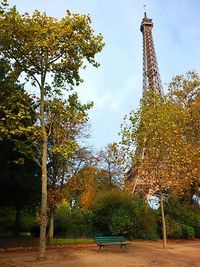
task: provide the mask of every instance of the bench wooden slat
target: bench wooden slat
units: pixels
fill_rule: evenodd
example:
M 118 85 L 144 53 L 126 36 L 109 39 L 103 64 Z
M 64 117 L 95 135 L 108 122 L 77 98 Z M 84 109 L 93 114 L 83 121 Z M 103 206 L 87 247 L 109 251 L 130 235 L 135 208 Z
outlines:
M 111 242 L 109 241 L 113 242 L 111 241 L 117 242 L 121 242 L 125 240 L 124 236 L 102 236 L 104 237 L 100 236 L 102 237 L 95 237 L 95 240 L 101 242 Z
M 99 237 L 95 237 L 95 240 L 100 249 L 101 249 L 101 247 L 116 245 L 122 246 L 121 247 L 122 249 L 123 245 L 125 248 L 126 246 L 127 245 L 131 243 L 126 241 L 125 240 L 124 236 L 101 236 Z

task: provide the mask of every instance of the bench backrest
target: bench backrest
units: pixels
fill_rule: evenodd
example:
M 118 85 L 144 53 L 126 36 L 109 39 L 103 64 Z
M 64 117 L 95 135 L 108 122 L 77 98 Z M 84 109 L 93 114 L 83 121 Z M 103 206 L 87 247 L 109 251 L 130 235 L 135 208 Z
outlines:
M 98 236 L 100 237 L 95 237 L 95 241 L 98 243 L 102 243 L 115 242 L 121 242 L 125 241 L 125 240 L 124 236 Z

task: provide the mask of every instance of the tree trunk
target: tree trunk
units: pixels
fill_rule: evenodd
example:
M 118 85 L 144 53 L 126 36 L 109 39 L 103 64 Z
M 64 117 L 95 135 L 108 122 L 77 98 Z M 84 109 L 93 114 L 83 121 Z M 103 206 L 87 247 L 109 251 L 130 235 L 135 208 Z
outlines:
M 112 177 L 111 170 L 111 166 L 109 165 L 111 165 L 108 161 L 108 167 L 109 181 L 109 187 L 112 188 Z
M 49 220 L 49 224 L 48 235 L 49 241 L 52 237 L 53 239 L 54 233 L 54 211 L 52 208 L 50 211 Z
M 42 175 L 41 179 L 42 185 L 41 207 L 40 222 L 40 230 L 39 251 L 39 258 L 45 258 L 46 246 L 46 238 L 47 218 L 47 164 L 46 166 L 47 160 L 47 135 L 45 127 L 44 112 L 44 79 L 42 76 L 41 80 L 40 95 L 41 93 L 40 102 L 40 119 L 41 123 L 42 139 L 42 160 L 41 158 L 42 166 Z
M 164 194 L 160 193 L 160 204 L 161 210 L 162 220 L 163 236 L 163 248 L 166 248 L 167 242 L 166 227 L 165 219 L 164 210 L 163 199 L 163 195 Z

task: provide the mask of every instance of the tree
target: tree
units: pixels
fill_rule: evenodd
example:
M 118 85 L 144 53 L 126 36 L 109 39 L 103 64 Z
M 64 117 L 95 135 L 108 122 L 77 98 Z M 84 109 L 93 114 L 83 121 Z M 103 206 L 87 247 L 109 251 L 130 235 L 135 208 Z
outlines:
M 18 76 L 18 73 L 13 71 L 9 62 L 2 57 L 0 60 L 0 131 L 1 134 L 0 139 L 0 181 L 1 185 L 0 194 L 0 205 L 3 207 L 11 207 L 15 209 L 16 213 L 15 219 L 14 232 L 18 234 L 20 222 L 20 213 L 22 209 L 29 207 L 29 208 L 38 205 L 40 189 L 39 172 L 37 167 L 33 160 L 28 158 L 27 147 L 30 148 L 32 145 L 25 134 L 21 135 L 20 132 L 20 127 L 26 129 L 26 134 L 30 133 L 29 130 L 32 129 L 35 119 L 35 115 L 32 110 L 33 107 L 31 106 L 32 100 L 24 90 L 17 80 Z M 29 106 L 25 105 L 27 101 L 31 104 Z
M 138 178 L 144 180 L 144 187 L 148 186 L 147 193 L 149 189 L 154 190 L 153 192 L 162 192 L 163 184 L 165 189 L 167 180 L 165 176 L 161 176 L 159 170 L 163 168 L 163 163 L 161 155 L 162 151 L 161 146 L 163 142 L 159 139 L 160 135 L 158 137 L 157 131 L 161 129 L 163 125 L 161 125 L 159 120 L 160 112 L 159 108 L 162 107 L 162 100 L 160 96 L 153 92 L 149 90 L 143 99 L 141 104 L 141 108 L 139 112 L 135 118 L 133 113 L 130 118 L 132 124 L 129 136 L 134 137 L 134 141 L 138 148 L 135 150 L 134 159 L 135 167 L 138 166 Z M 165 223 L 163 220 L 163 226 L 165 227 Z M 148 180 L 148 185 L 145 184 Z
M 68 193 L 68 196 L 70 196 L 69 200 L 71 204 L 71 206 L 82 207 L 86 207 L 86 208 L 90 207 L 94 197 L 96 193 L 99 189 L 97 180 L 98 176 L 98 171 L 95 167 L 91 166 L 85 166 L 73 175 L 70 178 L 68 182 L 65 187 Z
M 180 138 L 180 132 L 177 124 L 174 123 L 174 120 L 176 112 L 170 102 L 166 100 L 166 98 L 151 90 L 149 90 L 146 94 L 142 101 L 140 110 L 137 114 L 137 117 L 132 114 L 131 113 L 130 120 L 132 124 L 130 130 L 129 136 L 131 137 L 137 148 L 133 156 L 135 166 L 133 167 L 137 169 L 137 176 L 142 182 L 147 195 L 151 189 L 151 194 L 158 194 L 160 201 L 163 230 L 163 247 L 166 247 L 166 231 L 164 211 L 164 207 L 163 202 L 166 190 L 170 188 L 171 189 L 179 185 L 177 178 L 179 177 L 173 170 L 177 163 L 174 154 L 182 148 L 183 143 Z M 123 133 L 127 134 L 127 130 Z
M 177 151 L 176 157 L 179 159 L 180 164 L 180 168 L 174 170 L 182 177 L 184 177 L 186 184 L 183 197 L 191 201 L 194 195 L 199 195 L 200 185 L 200 168 L 199 163 L 200 153 L 199 149 L 200 139 L 200 86 L 200 78 L 199 74 L 194 71 L 190 71 L 185 75 L 181 75 L 174 77 L 169 87 L 169 92 L 168 97 L 172 104 L 177 107 L 176 117 L 176 121 L 178 128 L 181 133 L 180 137 L 183 141 L 183 145 L 184 149 Z
M 17 70 L 26 74 L 27 79 L 32 81 L 32 84 L 38 88 L 39 94 L 39 101 L 38 122 L 40 129 L 41 147 L 42 193 L 40 222 L 40 245 L 39 258 L 45 257 L 47 214 L 47 150 L 48 134 L 45 123 L 45 97 L 49 94 L 59 92 L 59 88 L 63 88 L 67 83 L 71 85 L 78 84 L 82 81 L 79 72 L 80 68 L 84 66 L 85 59 L 94 66 L 98 66 L 94 58 L 96 53 L 101 52 L 103 45 L 101 35 L 94 35 L 90 25 L 91 21 L 89 16 L 76 14 L 71 14 L 68 10 L 66 17 L 62 18 L 60 21 L 36 10 L 31 17 L 28 13 L 22 15 L 14 8 L 7 8 L 0 16 L 0 51 L 3 56 L 12 60 L 13 65 Z M 48 74 L 52 75 L 53 83 L 56 90 L 51 89 L 51 85 L 47 83 Z
M 121 186 L 123 185 L 124 171 L 124 167 L 123 163 L 124 161 L 123 154 L 120 150 L 116 143 L 112 143 L 107 145 L 104 150 L 102 150 L 98 153 L 97 158 L 97 162 L 98 160 L 99 167 L 102 171 L 105 170 L 105 174 L 107 174 L 108 183 L 109 183 L 111 188 L 114 186 Z
M 90 208 L 97 193 L 101 192 L 105 192 L 118 187 L 114 186 L 116 185 L 111 185 L 109 179 L 109 174 L 106 170 L 102 170 L 95 166 L 88 164 L 90 165 L 86 165 L 78 171 L 71 176 L 65 187 L 67 194 L 69 198 L 69 202 L 71 203 L 71 207 L 75 206 L 81 208 L 86 208 L 86 209 Z
M 78 98 L 77 94 L 73 93 L 73 94 L 69 96 L 67 101 L 60 99 L 55 99 L 47 103 L 46 122 L 49 128 L 51 128 L 50 133 L 48 140 L 48 195 L 49 217 L 49 232 L 48 234 L 49 238 L 53 237 L 53 221 L 55 209 L 57 204 L 62 201 L 65 197 L 63 192 L 63 188 L 72 173 L 74 168 L 76 169 L 75 165 L 75 158 L 81 147 L 80 143 L 80 139 L 86 136 L 87 137 L 85 128 L 86 128 L 88 119 L 87 110 L 92 107 L 92 103 L 85 104 L 81 104 Z
M 182 76 L 175 77 L 170 86 L 171 92 L 165 97 L 151 90 L 148 91 L 142 101 L 140 109 L 137 113 L 132 113 L 129 118 L 130 122 L 130 129 L 126 125 L 122 131 L 123 138 L 122 143 L 128 147 L 131 142 L 136 148 L 133 155 L 133 159 L 134 167 L 137 171 L 137 175 L 143 182 L 143 186 L 146 190 L 146 195 L 151 189 L 151 194 L 157 193 L 159 195 L 163 226 L 163 246 L 166 247 L 166 231 L 163 200 L 164 202 L 167 195 L 171 192 L 177 192 L 180 194 L 198 175 L 197 157 L 199 156 L 199 152 L 196 146 L 199 141 L 199 122 L 192 114 L 195 105 L 195 112 L 199 112 L 197 104 L 199 96 L 199 76 L 191 71 L 186 79 Z
M 0 89 L 1 87 L 0 96 L 0 128 L 1 138 L 5 138 L 15 140 L 16 145 L 19 147 L 25 146 L 25 141 L 23 144 L 22 139 L 26 136 L 30 135 L 35 128 L 34 124 L 36 120 L 32 98 L 25 91 L 23 87 L 18 80 L 20 73 L 15 69 L 13 69 L 11 63 L 7 60 L 1 56 L 0 61 Z M 17 143 L 17 137 L 24 137 Z

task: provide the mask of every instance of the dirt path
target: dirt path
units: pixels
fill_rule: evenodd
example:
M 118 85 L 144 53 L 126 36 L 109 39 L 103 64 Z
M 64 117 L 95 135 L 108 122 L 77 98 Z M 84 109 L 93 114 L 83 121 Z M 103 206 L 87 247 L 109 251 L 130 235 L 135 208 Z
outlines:
M 62 249 L 47 250 L 47 259 L 40 261 L 37 260 L 37 252 L 8 252 L 0 253 L 0 266 L 3 267 L 56 267 L 128 267 L 149 267 L 153 266 L 178 267 L 184 267 L 189 266 L 194 267 L 200 267 L 200 241 L 192 241 L 170 242 L 168 244 L 168 248 L 165 250 L 162 249 L 162 242 L 149 242 L 145 241 L 143 242 L 135 241 L 127 250 L 121 250 L 117 247 L 108 247 L 104 250 L 100 250 L 94 245 L 86 248 Z

